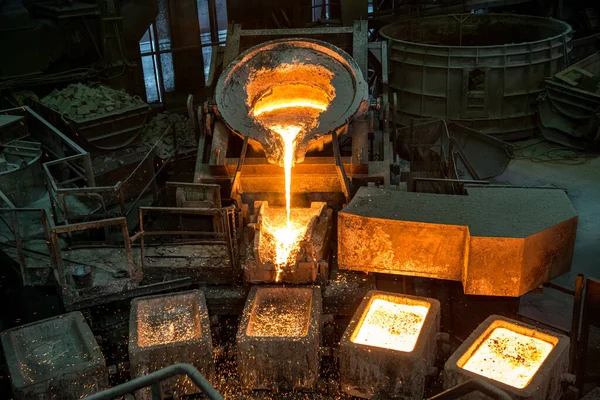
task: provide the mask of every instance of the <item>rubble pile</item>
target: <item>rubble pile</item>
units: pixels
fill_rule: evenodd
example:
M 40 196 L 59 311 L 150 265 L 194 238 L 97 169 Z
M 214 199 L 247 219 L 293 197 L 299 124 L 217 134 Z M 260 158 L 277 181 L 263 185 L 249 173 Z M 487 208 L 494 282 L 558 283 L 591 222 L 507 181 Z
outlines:
M 192 125 L 187 117 L 177 114 L 169 114 L 159 113 L 145 126 L 142 132 L 142 141 L 150 146 L 155 144 L 165 132 L 169 125 L 174 124 L 174 128 L 176 133 L 177 139 L 178 152 L 182 153 L 196 148 L 196 144 L 194 132 Z M 171 134 L 167 134 L 155 148 L 156 155 L 161 158 L 167 158 L 173 151 L 175 147 Z
M 92 118 L 112 113 L 123 111 L 133 106 L 137 106 L 146 104 L 142 100 L 127 93 L 121 90 L 116 90 L 107 86 L 101 85 L 94 85 L 90 86 L 79 83 L 73 84 L 62 90 L 54 90 L 48 95 L 41 99 L 41 103 L 63 115 L 67 115 L 74 120 L 80 120 Z

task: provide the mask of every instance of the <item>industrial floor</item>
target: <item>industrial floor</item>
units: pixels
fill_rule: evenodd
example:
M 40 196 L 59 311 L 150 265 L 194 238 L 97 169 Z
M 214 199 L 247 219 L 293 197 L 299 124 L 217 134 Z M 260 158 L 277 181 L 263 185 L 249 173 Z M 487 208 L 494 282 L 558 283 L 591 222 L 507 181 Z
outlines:
M 568 196 L 579 215 L 578 228 L 572 267 L 571 272 L 555 279 L 552 283 L 574 290 L 576 275 L 581 273 L 587 278 L 600 278 L 600 156 L 596 154 L 587 154 L 574 152 L 540 139 L 524 142 L 519 142 L 514 158 L 504 173 L 494 178 L 492 183 L 499 183 L 523 186 L 554 186 L 566 189 Z M 568 331 L 570 329 L 573 300 L 572 296 L 553 289 L 545 288 L 542 293 L 530 293 L 521 298 L 519 313 L 524 316 Z

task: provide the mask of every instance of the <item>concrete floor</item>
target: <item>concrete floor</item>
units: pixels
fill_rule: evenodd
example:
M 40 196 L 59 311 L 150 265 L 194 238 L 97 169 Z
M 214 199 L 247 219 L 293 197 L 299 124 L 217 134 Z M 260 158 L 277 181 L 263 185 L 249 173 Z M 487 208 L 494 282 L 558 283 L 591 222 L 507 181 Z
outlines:
M 520 149 L 515 152 L 515 158 L 504 173 L 493 179 L 493 183 L 502 183 L 523 186 L 554 186 L 566 189 L 568 196 L 579 215 L 578 229 L 571 272 L 555 279 L 553 283 L 574 290 L 576 274 L 582 274 L 587 278 L 600 279 L 600 156 L 575 153 L 554 144 L 540 140 L 533 140 L 519 144 Z M 570 326 L 573 297 L 552 289 L 544 289 L 543 293 L 531 293 L 522 297 L 520 311 L 522 315 L 568 330 Z M 574 154 L 578 158 L 571 158 Z

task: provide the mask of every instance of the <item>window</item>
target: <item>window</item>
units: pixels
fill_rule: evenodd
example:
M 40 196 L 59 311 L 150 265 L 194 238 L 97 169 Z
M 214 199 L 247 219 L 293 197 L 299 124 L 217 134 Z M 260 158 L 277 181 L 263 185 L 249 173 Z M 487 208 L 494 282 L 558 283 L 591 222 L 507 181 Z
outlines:
M 165 92 L 175 91 L 175 78 L 174 65 L 172 53 L 174 50 L 172 46 L 171 33 L 173 29 L 177 29 L 176 22 L 171 20 L 169 13 L 169 3 L 178 0 L 159 0 L 159 13 L 156 19 L 145 33 L 139 43 L 147 98 L 148 103 L 164 101 Z M 203 59 L 199 61 L 204 69 L 204 77 L 208 78 L 213 45 L 224 45 L 227 34 L 227 5 L 226 0 L 196 0 L 198 19 Z M 170 21 L 175 25 L 170 27 Z
M 312 8 L 313 12 L 312 19 L 314 21 L 321 19 L 328 19 L 330 11 L 330 0 L 312 0 Z
M 139 43 L 146 90 L 147 100 L 149 103 L 156 102 L 162 102 L 165 94 L 163 91 L 168 92 L 175 90 L 174 70 L 171 50 L 170 27 L 168 21 L 168 17 L 167 0 L 159 0 L 159 13 L 156 19 L 145 33 Z
M 204 74 L 206 81 L 208 78 L 212 54 L 212 46 L 219 45 L 223 46 L 227 36 L 227 28 L 228 24 L 226 0 L 197 0 L 198 16 L 200 32 L 204 62 Z M 211 24 L 211 12 L 214 13 L 214 18 Z M 211 26 L 216 23 L 216 27 Z

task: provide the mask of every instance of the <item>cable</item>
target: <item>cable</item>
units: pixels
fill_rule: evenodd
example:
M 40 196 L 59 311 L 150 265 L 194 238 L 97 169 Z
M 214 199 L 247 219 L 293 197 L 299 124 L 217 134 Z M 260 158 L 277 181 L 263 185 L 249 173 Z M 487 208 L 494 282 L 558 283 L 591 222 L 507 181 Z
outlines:
M 5 89 L 23 86 L 42 84 L 49 84 L 72 80 L 87 80 L 92 77 L 99 75 L 105 71 L 105 68 L 99 69 L 94 66 L 90 67 L 80 68 L 55 73 L 12 78 L 2 82 L 0 82 L 0 90 Z
M 537 154 L 533 151 L 534 154 L 527 154 L 524 150 L 545 143 L 549 143 L 543 139 L 537 141 L 524 146 L 519 147 L 515 146 L 514 149 L 514 159 L 519 160 L 528 160 L 534 163 L 550 163 L 568 165 L 580 165 L 588 162 L 594 156 L 590 154 L 574 150 L 563 148 L 552 148 Z

